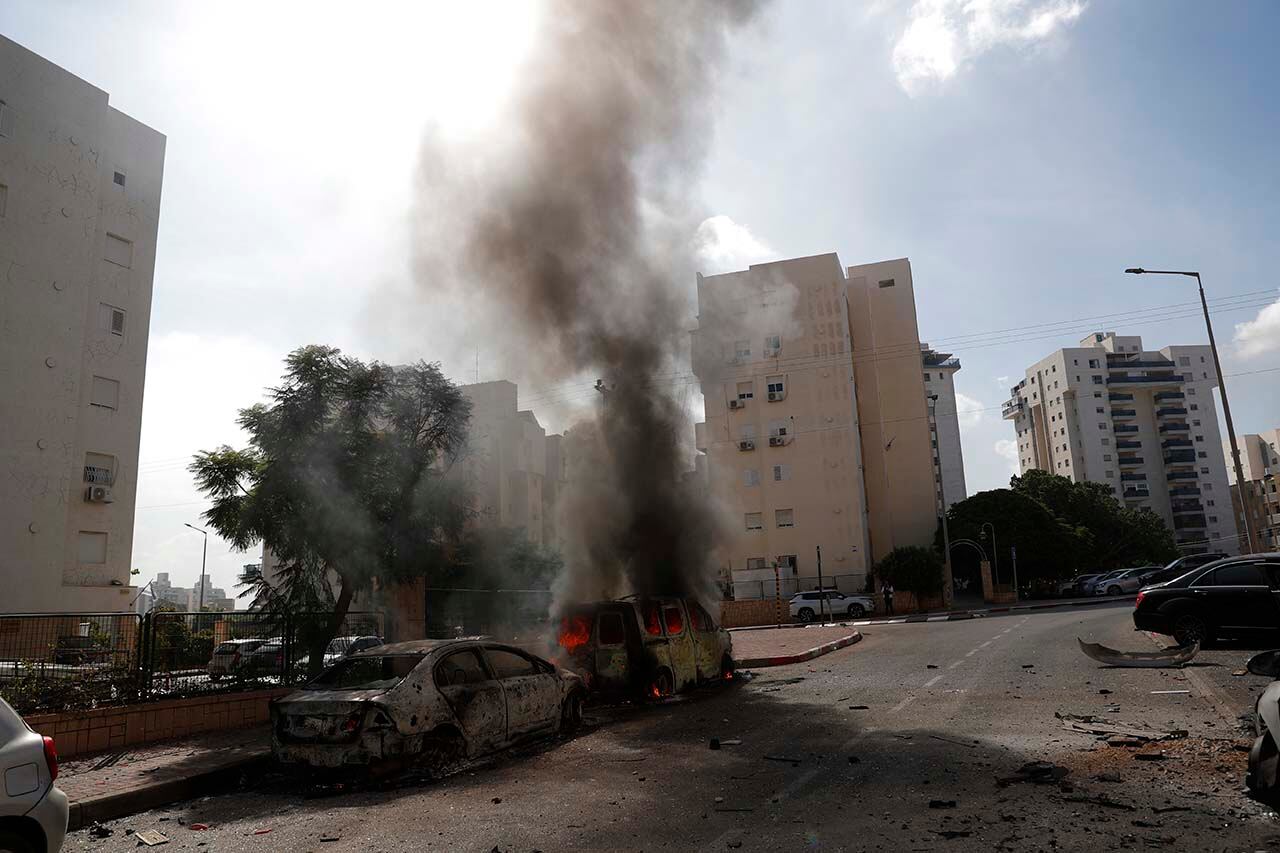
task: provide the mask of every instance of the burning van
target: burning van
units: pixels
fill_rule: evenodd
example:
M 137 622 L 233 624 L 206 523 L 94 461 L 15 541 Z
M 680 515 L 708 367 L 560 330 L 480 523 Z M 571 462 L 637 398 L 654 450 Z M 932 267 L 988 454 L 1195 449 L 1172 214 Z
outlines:
M 561 663 L 582 674 L 591 690 L 618 698 L 658 698 L 712 681 L 732 679 L 734 668 L 731 638 L 699 603 L 690 599 L 670 597 L 628 598 L 572 606 L 560 621 L 558 640 Z

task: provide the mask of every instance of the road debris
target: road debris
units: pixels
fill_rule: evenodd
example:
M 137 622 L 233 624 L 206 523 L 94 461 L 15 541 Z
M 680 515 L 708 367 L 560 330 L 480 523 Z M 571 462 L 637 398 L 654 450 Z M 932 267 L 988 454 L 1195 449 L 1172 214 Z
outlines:
M 1189 694 L 1191 691 L 1183 689 L 1184 690 L 1160 690 L 1150 691 L 1151 695 L 1176 695 Z
M 1170 757 L 1164 753 L 1138 753 L 1133 755 L 1134 760 L 1147 761 L 1164 761 L 1169 760 Z
M 1136 807 L 1130 804 L 1115 800 L 1104 794 L 1098 795 L 1078 795 L 1064 798 L 1065 801 L 1079 803 L 1089 803 L 1109 808 L 1127 811 L 1135 811 Z
M 89 834 L 96 838 L 105 838 L 109 837 L 113 834 L 114 830 L 98 822 L 94 822 L 89 829 Z
M 157 846 L 169 843 L 169 838 L 164 834 L 158 830 L 143 830 L 135 833 L 134 836 L 139 842 L 148 847 Z
M 1239 677 L 1248 675 L 1248 670 L 1235 670 L 1230 674 L 1234 677 Z
M 1188 811 L 1192 811 L 1191 807 L 1176 805 L 1169 805 L 1154 808 L 1153 811 L 1156 814 L 1162 814 L 1174 812 Z
M 714 750 L 719 750 L 721 747 L 721 743 L 719 739 L 715 737 L 711 737 L 709 741 L 709 749 Z
M 742 740 L 737 738 L 731 739 L 725 739 L 720 741 L 721 746 L 735 746 L 740 745 L 744 742 Z
M 968 742 L 939 735 L 934 734 L 929 737 L 933 739 L 958 745 L 968 748 L 973 749 L 977 748 L 977 742 Z
M 208 825 L 204 823 L 192 823 L 188 825 L 188 829 L 195 831 L 204 831 L 209 829 Z
M 1185 646 L 1172 647 L 1153 652 L 1123 652 L 1099 644 L 1088 643 L 1077 637 L 1080 649 L 1087 656 L 1096 661 L 1110 666 L 1148 668 L 1181 667 L 1195 657 L 1200 647 L 1198 642 Z
M 997 786 L 1004 787 L 1008 785 L 1029 782 L 1036 784 L 1057 784 L 1070 773 L 1070 769 L 1045 761 L 1034 761 L 1023 764 L 1012 776 L 996 778 Z
M 1093 715 L 1081 715 L 1058 712 L 1054 716 L 1061 720 L 1065 729 L 1078 732 L 1107 737 L 1110 744 L 1112 736 L 1118 736 L 1122 739 L 1145 741 L 1154 741 L 1178 739 L 1187 737 L 1188 731 L 1179 729 L 1173 730 L 1161 730 L 1120 721 L 1105 720 Z
M 937 832 L 938 835 L 947 840 L 952 840 L 960 838 L 966 838 L 971 836 L 971 831 L 963 830 L 942 830 Z
M 928 805 L 929 809 L 953 809 L 957 807 L 957 802 L 954 800 L 942 800 L 936 799 L 930 801 Z
M 763 755 L 764 760 L 783 762 L 792 764 L 794 766 L 798 766 L 804 759 L 785 756 L 769 755 Z
M 850 710 L 869 710 L 869 706 L 865 705 L 852 705 L 847 707 Z

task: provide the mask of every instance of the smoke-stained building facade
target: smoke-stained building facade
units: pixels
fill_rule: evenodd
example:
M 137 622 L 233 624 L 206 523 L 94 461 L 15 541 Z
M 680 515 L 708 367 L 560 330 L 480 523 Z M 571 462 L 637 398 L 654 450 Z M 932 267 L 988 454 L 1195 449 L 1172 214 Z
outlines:
M 108 93 L 0 36 L 0 261 L 7 275 L 0 289 L 0 376 L 5 398 L 0 407 L 0 468 L 0 576 L 7 582 L 3 609 L 10 612 L 127 612 L 137 596 L 130 577 L 143 390 L 166 137 L 110 106 Z
M 784 594 L 817 585 L 817 548 L 821 546 L 823 583 L 861 592 L 875 563 L 898 546 L 932 544 L 940 513 L 938 453 L 952 445 L 935 441 L 923 367 L 929 358 L 918 338 L 911 267 L 907 258 L 844 268 L 835 253 L 750 266 L 748 270 L 698 278 L 698 325 L 692 334 L 693 365 L 704 395 L 705 419 L 695 427 L 697 448 L 704 453 L 708 490 L 728 514 L 731 531 L 720 558 L 739 598 L 773 594 L 774 564 L 780 565 Z M 960 364 L 943 359 L 948 373 L 944 386 Z M 948 496 L 948 502 L 963 498 L 963 486 Z

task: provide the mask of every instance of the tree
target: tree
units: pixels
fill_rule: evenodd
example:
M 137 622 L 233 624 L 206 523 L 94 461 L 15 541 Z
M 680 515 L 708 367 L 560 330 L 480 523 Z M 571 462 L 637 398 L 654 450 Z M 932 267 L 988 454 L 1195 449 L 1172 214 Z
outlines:
M 968 539 L 979 543 L 989 559 L 994 556 L 998 577 L 992 579 L 1004 583 L 1012 582 L 1011 548 L 1017 548 L 1019 582 L 1063 577 L 1075 569 L 1075 556 L 1089 533 L 1063 523 L 1040 502 L 1021 492 L 1008 489 L 997 489 L 978 493 L 952 505 L 948 511 L 949 532 L 953 546 L 953 571 L 958 575 L 977 576 L 978 555 L 974 549 L 954 545 L 959 539 Z M 983 541 L 983 523 L 990 523 L 995 531 L 995 541 Z M 941 530 L 936 541 L 941 551 Z
M 897 588 L 913 592 L 918 596 L 932 596 L 940 594 L 943 586 L 944 564 L 936 551 L 930 548 L 915 546 L 902 546 L 894 549 L 878 563 L 875 570 L 882 582 L 890 582 Z
M 263 542 L 279 561 L 275 587 L 262 578 L 251 579 L 251 591 L 270 609 L 285 611 L 324 604 L 330 613 L 321 630 L 309 631 L 308 653 L 313 675 L 322 665 L 324 644 L 337 633 L 356 593 L 369 590 L 375 578 L 383 585 L 442 571 L 459 539 L 470 505 L 458 479 L 446 477 L 448 466 L 464 445 L 471 404 L 436 364 L 419 363 L 398 369 L 376 362 L 367 364 L 326 346 L 307 346 L 290 353 L 281 385 L 268 391 L 269 402 L 241 410 L 238 423 L 249 435 L 249 447 L 237 450 L 227 446 L 197 454 L 190 467 L 198 486 L 213 502 L 202 518 L 239 551 Z

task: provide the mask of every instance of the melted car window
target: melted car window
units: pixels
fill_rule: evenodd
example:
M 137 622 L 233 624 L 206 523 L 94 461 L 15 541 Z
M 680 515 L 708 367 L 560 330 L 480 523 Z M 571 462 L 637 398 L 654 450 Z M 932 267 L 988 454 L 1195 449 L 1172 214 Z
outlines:
M 599 624 L 598 641 L 599 645 L 622 645 L 625 641 L 624 627 L 621 614 L 615 613 L 602 613 L 599 617 Z
M 669 635 L 677 635 L 683 632 L 683 618 L 680 609 L 675 606 L 668 606 L 663 609 L 663 615 L 667 633 Z
M 423 655 L 395 655 L 346 658 L 323 672 L 306 686 L 306 689 L 351 690 L 388 689 L 395 686 L 421 662 Z
M 537 674 L 539 671 L 531 660 L 513 652 L 499 649 L 486 649 L 486 655 L 498 678 L 503 679 Z
M 445 687 L 479 683 L 488 680 L 489 677 L 476 653 L 472 650 L 464 650 L 449 655 L 438 664 L 435 671 L 435 682 L 438 687 Z
M 659 619 L 658 609 L 656 605 L 646 605 L 644 611 L 644 621 L 646 633 L 652 636 L 661 636 L 662 631 Z

